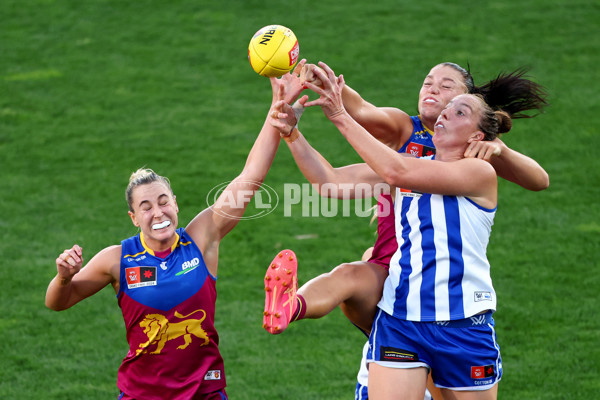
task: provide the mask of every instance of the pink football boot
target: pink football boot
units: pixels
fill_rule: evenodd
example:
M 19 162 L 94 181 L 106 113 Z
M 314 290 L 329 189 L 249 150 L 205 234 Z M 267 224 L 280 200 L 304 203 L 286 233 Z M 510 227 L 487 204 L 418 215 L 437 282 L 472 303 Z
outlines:
M 265 279 L 265 304 L 263 322 L 263 328 L 272 334 L 278 334 L 284 331 L 290 322 L 296 307 L 297 301 L 296 293 L 297 289 L 297 258 L 293 251 L 289 250 L 282 250 L 274 259 L 269 266 L 266 272 Z

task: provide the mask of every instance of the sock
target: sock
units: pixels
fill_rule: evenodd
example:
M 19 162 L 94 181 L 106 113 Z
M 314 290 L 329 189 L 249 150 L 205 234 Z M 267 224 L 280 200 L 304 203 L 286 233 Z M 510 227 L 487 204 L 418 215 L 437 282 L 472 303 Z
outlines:
M 303 319 L 306 312 L 306 302 L 304 298 L 300 295 L 297 295 L 297 303 L 296 308 L 290 320 L 290 322 L 299 320 Z

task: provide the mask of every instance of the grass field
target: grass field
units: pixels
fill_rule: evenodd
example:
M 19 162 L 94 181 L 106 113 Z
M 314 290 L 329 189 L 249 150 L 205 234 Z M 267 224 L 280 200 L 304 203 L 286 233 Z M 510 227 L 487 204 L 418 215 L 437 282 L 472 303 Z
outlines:
M 312 62 L 325 61 L 370 102 L 415 113 L 418 89 L 431 66 L 446 60 L 469 66 L 478 84 L 500 72 L 528 65 L 532 76 L 549 90 L 551 107 L 535 119 L 517 122 L 505 139 L 508 145 L 536 159 L 550 173 L 550 189 L 533 193 L 501 181 L 499 206 L 488 254 L 500 305 L 495 315 L 505 370 L 498 394 L 501 399 L 592 399 L 600 397 L 600 316 L 598 312 L 600 281 L 600 209 L 599 118 L 600 4 L 587 0 L 410 1 L 336 2 L 234 0 L 230 1 L 4 0 L 0 4 L 0 236 L 1 273 L 0 288 L 0 399 L 117 399 L 116 371 L 127 350 L 122 319 L 113 291 L 108 288 L 67 311 L 57 313 L 44 308 L 45 289 L 56 272 L 54 260 L 63 249 L 80 243 L 87 259 L 101 249 L 136 233 L 126 213 L 124 191 L 130 172 L 145 165 L 170 178 L 181 209 L 180 224 L 185 224 L 206 205 L 206 195 L 213 187 L 238 175 L 264 119 L 271 98 L 269 81 L 253 73 L 247 61 L 247 44 L 256 30 L 273 22 L 293 28 L 300 42 L 300 55 Z M 221 245 L 216 322 L 228 376 L 230 399 L 351 399 L 364 338 L 337 310 L 323 320 L 298 322 L 282 335 L 272 337 L 261 328 L 264 268 L 279 250 L 290 247 L 299 255 L 301 283 L 343 262 L 356 260 L 375 239 L 367 217 L 302 217 L 299 207 L 287 218 L 281 206 L 264 218 L 242 221 Z M 358 157 L 317 108 L 304 114 L 301 128 L 312 144 L 337 166 L 359 161 Z M 280 149 L 266 183 L 281 195 L 285 183 L 305 183 L 284 144 Z

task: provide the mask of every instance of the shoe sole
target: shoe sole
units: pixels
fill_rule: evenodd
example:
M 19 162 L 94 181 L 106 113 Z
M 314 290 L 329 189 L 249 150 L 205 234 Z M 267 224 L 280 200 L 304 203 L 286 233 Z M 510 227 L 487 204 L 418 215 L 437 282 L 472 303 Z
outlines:
M 263 328 L 272 334 L 279 334 L 285 330 L 288 326 L 296 304 L 297 276 L 297 259 L 295 253 L 290 250 L 283 250 L 273 259 L 266 272 L 264 280 L 265 286 L 265 306 L 263 314 Z

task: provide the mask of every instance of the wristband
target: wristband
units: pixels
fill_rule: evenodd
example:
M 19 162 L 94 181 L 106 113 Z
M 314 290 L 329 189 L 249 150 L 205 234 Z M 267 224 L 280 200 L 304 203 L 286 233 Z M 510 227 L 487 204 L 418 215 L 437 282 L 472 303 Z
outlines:
M 296 120 L 296 124 L 294 128 L 297 128 L 298 126 L 299 121 L 304 111 L 305 107 L 298 101 L 297 101 L 292 105 L 292 109 L 294 113 Z

